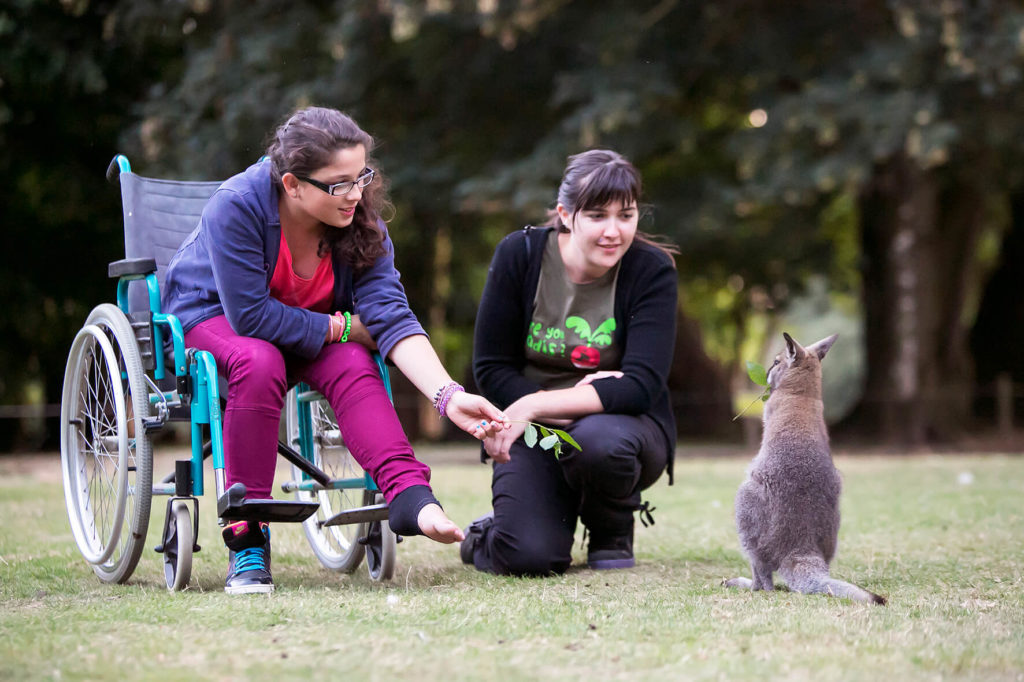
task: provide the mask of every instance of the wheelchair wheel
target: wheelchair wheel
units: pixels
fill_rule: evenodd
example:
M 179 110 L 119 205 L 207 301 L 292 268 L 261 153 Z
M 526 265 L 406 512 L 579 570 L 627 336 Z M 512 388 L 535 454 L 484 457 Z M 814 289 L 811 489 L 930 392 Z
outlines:
M 142 422 L 150 413 L 148 393 L 136 338 L 126 317 L 116 305 L 104 304 L 94 309 L 73 342 L 65 373 L 60 418 L 62 470 L 66 505 L 73 534 L 81 552 L 103 582 L 122 583 L 129 578 L 138 562 L 148 527 L 152 489 L 152 444 Z
M 165 546 L 164 554 L 165 562 L 164 566 L 165 580 L 168 589 L 174 591 L 184 590 L 187 586 L 191 576 L 194 540 L 194 531 L 188 505 L 184 500 L 175 500 L 172 504 L 172 511 L 174 518 L 174 536 L 170 539 L 174 544 L 173 549 Z
M 303 522 L 304 532 L 315 555 L 324 567 L 336 571 L 350 573 L 357 568 L 365 553 L 365 547 L 356 540 L 366 534 L 366 523 L 322 527 L 320 523 L 342 511 L 360 506 L 362 489 L 323 490 L 314 492 L 296 491 L 297 500 L 320 502 L 319 510 Z M 365 474 L 343 443 L 334 413 L 324 398 L 308 403 L 312 425 L 311 462 L 333 479 L 361 478 Z M 290 445 L 300 450 L 298 415 L 299 402 L 294 389 L 288 395 L 286 414 L 286 426 Z M 294 480 L 301 480 L 302 472 L 293 465 L 292 474 Z M 310 457 L 310 453 L 303 452 L 303 456 Z
M 397 545 L 397 536 L 391 529 L 388 522 L 384 521 L 369 522 L 365 538 L 367 565 L 371 579 L 375 581 L 390 580 L 394 574 Z M 364 494 L 364 505 L 384 503 L 384 498 L 381 493 L 367 490 Z

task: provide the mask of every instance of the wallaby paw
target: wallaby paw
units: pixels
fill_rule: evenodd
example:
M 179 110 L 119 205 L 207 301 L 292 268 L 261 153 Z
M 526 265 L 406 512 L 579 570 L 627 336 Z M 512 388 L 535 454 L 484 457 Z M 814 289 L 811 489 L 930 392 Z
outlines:
M 745 589 L 752 589 L 753 583 L 749 578 L 741 577 L 735 577 L 737 578 L 727 579 L 722 581 L 721 585 L 727 587 Z

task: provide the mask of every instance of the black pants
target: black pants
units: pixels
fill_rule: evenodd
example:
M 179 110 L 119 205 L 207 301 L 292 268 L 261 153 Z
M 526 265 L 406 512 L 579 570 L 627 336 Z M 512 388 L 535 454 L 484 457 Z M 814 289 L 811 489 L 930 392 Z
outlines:
M 639 507 L 641 491 L 652 485 L 666 468 L 668 448 L 664 435 L 651 418 L 616 414 L 596 414 L 581 418 L 565 429 L 581 447 L 581 451 L 563 443 L 561 458 L 557 460 L 551 450 L 527 447 L 522 438 L 512 446 L 510 462 L 495 464 L 492 483 L 493 524 L 485 532 L 474 551 L 474 565 L 480 570 L 500 574 L 523 575 L 544 575 L 564 572 L 570 564 L 574 532 L 579 518 L 593 536 L 633 533 L 633 512 Z

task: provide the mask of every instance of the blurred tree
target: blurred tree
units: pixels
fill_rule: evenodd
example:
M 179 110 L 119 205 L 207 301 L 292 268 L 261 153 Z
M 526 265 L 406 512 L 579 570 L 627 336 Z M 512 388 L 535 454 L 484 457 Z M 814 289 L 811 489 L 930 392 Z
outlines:
M 390 179 L 397 210 L 389 226 L 411 303 L 434 337 L 435 346 L 455 372 L 468 365 L 475 293 L 480 291 L 489 253 L 498 236 L 495 228 L 479 230 L 479 221 L 461 211 L 451 199 L 451 187 L 462 178 L 480 172 L 495 155 L 514 155 L 516 141 L 494 133 L 505 112 L 516 110 L 542 125 L 542 100 L 532 105 L 522 95 L 535 89 L 543 69 L 524 68 L 497 42 L 484 36 L 483 21 L 475 2 L 450 3 L 441 11 L 427 10 L 428 3 L 397 3 L 389 9 L 377 2 L 340 2 L 330 5 L 315 3 L 204 6 L 193 11 L 194 28 L 187 37 L 182 77 L 164 84 L 146 103 L 138 127 L 123 139 L 128 148 L 139 154 L 150 173 L 202 178 L 222 177 L 237 171 L 260 156 L 264 135 L 297 106 L 313 104 L 336 107 L 351 114 L 379 139 L 378 160 Z M 397 381 L 400 402 L 411 398 L 400 376 Z M 437 416 L 421 422 L 436 433 Z M 418 420 L 405 419 L 407 428 L 414 428 Z
M 969 423 L 973 364 L 967 341 L 988 264 L 975 248 L 987 231 L 1004 227 L 990 207 L 1019 184 L 1020 126 L 1023 9 L 1015 2 L 897 1 L 858 4 L 840 24 L 857 42 L 817 56 L 811 78 L 794 80 L 791 88 L 775 88 L 762 93 L 769 124 L 741 136 L 745 144 L 737 160 L 749 179 L 744 188 L 753 203 L 774 212 L 781 203 L 812 206 L 841 192 L 857 197 L 860 216 L 863 297 L 868 370 L 865 397 L 853 420 L 861 428 L 880 429 L 887 440 L 917 443 L 954 436 Z M 805 11 L 837 17 L 834 6 L 808 4 Z
M 116 193 L 99 187 L 99 171 L 114 151 L 124 151 L 146 175 L 210 180 L 235 173 L 262 155 L 266 134 L 295 107 L 314 103 L 347 110 L 380 140 L 377 159 L 391 181 L 397 210 L 390 226 L 409 296 L 453 370 L 467 366 L 475 306 L 493 246 L 504 233 L 545 219 L 568 155 L 596 145 L 617 148 L 639 165 L 652 209 L 642 226 L 679 243 L 682 317 L 673 386 L 684 432 L 728 424 L 728 381 L 738 379 L 754 341 L 776 333 L 764 319 L 784 309 L 815 275 L 825 275 L 830 291 L 863 298 L 869 366 L 865 399 L 854 419 L 863 426 L 909 442 L 950 435 L 947 426 L 965 423 L 973 364 L 966 339 L 995 253 L 1003 228 L 1010 225 L 1007 195 L 1020 191 L 1019 87 L 1024 9 L 1005 0 L 872 0 L 860 3 L 651 0 L 342 0 L 283 4 L 207 0 L 110 2 L 26 0 L 0 13 L 0 130 L 6 184 L 0 206 L 17 231 L 12 244 L 21 261 L 0 275 L 4 292 L 20 302 L 1 370 L 7 393 L 45 374 L 48 401 L 59 395 L 59 363 L 87 306 L 110 298 L 99 270 L 121 251 Z M 81 255 L 52 283 L 37 276 L 47 262 L 29 234 Z M 990 293 L 981 307 L 997 318 L 1004 303 Z
M 103 173 L 134 106 L 174 46 L 173 33 L 126 36 L 115 27 L 120 2 L 22 0 L 0 6 L 0 179 L 0 211 L 5 227 L 0 292 L 6 307 L 0 319 L 0 404 L 30 405 L 39 418 L 0 419 L 0 449 L 41 446 L 48 434 L 42 429 L 45 404 L 59 402 L 65 360 L 70 341 L 93 304 L 113 297 L 113 287 L 106 278 L 106 263 L 124 254 L 118 192 L 105 184 Z
M 1011 227 L 1006 231 L 1001 244 L 983 243 L 982 250 L 998 254 L 998 266 L 986 284 L 970 339 L 971 351 L 976 363 L 976 388 L 974 397 L 976 415 L 992 424 L 998 420 L 999 381 L 1008 380 L 1013 388 L 1009 416 L 1018 422 L 1024 415 L 1024 313 L 1024 298 L 1020 294 L 1024 289 L 1024 211 L 1024 195 L 1018 190 L 1012 197 L 1010 203 Z
M 760 82 L 778 82 L 787 70 L 810 74 L 804 55 L 824 50 L 841 28 L 799 7 L 732 2 L 688 3 L 666 2 L 605 2 L 598 12 L 588 3 L 569 3 L 528 29 L 517 29 L 514 21 L 504 29 L 514 35 L 516 47 L 530 54 L 548 54 L 559 48 L 549 86 L 549 108 L 558 119 L 515 160 L 495 159 L 495 173 L 462 182 L 456 190 L 471 207 L 540 215 L 550 205 L 566 155 L 594 146 L 610 146 L 630 156 L 644 174 L 654 219 L 645 228 L 668 236 L 683 248 L 679 262 L 682 298 L 687 311 L 702 323 L 703 334 L 681 319 L 673 382 L 685 434 L 729 427 L 728 377 L 739 377 L 752 316 L 783 307 L 803 287 L 810 273 L 829 271 L 836 260 L 834 247 L 845 243 L 818 226 L 821 207 L 765 207 L 760 211 L 743 198 L 731 141 L 736 132 L 750 127 L 751 98 Z M 725 375 L 705 353 L 705 344 L 725 367 Z M 794 48 L 793 33 L 802 29 L 801 40 Z M 762 30 L 768 20 L 774 30 Z
M 975 246 L 1005 224 L 993 207 L 1020 183 L 1020 84 L 1024 53 L 1024 9 L 1018 3 L 905 0 L 857 3 L 683 3 L 667 1 L 656 3 L 604 3 L 599 12 L 572 2 L 537 27 L 529 39 L 546 46 L 545 34 L 573 37 L 568 59 L 555 68 L 552 105 L 562 118 L 519 164 L 503 164 L 504 177 L 488 184 L 495 194 L 534 200 L 537 170 L 569 150 L 598 145 L 615 146 L 633 157 L 646 173 L 661 216 L 671 214 L 668 230 L 683 245 L 682 280 L 726 361 L 738 369 L 751 312 L 783 308 L 816 271 L 830 275 L 832 289 L 862 293 L 868 366 L 864 399 L 850 422 L 890 440 L 914 443 L 952 438 L 969 423 L 973 363 L 967 341 L 992 254 Z M 1002 309 L 992 289 L 991 308 Z M 481 186 L 462 186 L 468 196 Z

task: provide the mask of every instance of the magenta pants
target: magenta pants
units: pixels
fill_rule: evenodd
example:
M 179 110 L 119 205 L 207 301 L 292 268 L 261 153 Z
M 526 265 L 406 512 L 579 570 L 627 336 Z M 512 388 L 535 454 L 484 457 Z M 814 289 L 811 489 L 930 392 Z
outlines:
M 248 498 L 270 498 L 276 468 L 279 425 L 287 389 L 301 380 L 325 396 L 335 413 L 345 444 L 355 459 L 373 478 L 389 503 L 399 493 L 412 485 L 429 485 L 430 468 L 416 459 L 382 381 L 376 363 L 367 349 L 358 343 L 326 344 L 314 359 L 308 360 L 285 353 L 268 341 L 237 335 L 223 315 L 201 322 L 185 334 L 186 345 L 211 352 L 216 361 L 218 372 L 228 380 L 227 404 L 223 419 L 223 437 L 227 486 L 240 482 L 246 486 Z

